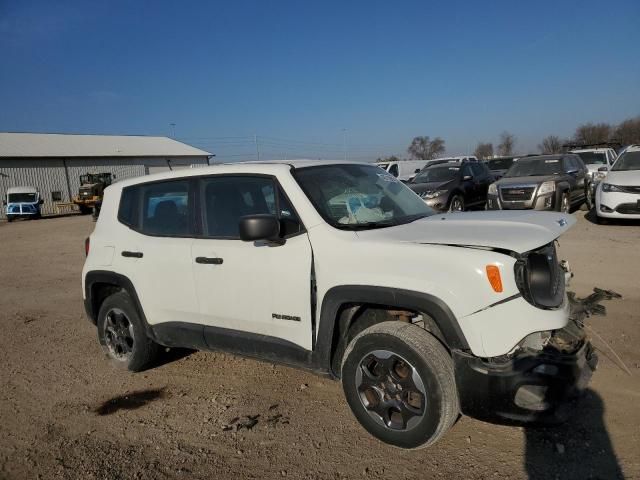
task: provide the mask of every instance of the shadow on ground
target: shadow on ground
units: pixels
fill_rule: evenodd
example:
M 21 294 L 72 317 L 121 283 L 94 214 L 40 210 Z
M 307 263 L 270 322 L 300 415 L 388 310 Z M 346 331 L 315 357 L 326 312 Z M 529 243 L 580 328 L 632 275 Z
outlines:
M 525 469 L 530 480 L 571 479 L 623 479 L 624 475 L 614 451 L 603 419 L 604 405 L 600 395 L 589 389 L 581 400 L 573 418 L 563 425 L 550 428 L 530 427 L 525 428 Z
M 134 410 L 143 407 L 143 406 L 164 396 L 164 388 L 152 389 L 133 392 L 128 394 L 114 397 L 105 401 L 95 409 L 95 413 L 100 416 L 110 415 L 120 410 Z

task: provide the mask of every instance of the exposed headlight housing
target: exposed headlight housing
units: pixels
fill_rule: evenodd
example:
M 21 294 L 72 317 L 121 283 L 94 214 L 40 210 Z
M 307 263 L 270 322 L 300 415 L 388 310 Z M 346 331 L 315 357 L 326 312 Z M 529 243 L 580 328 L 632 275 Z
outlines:
M 556 308 L 562 304 L 565 292 L 565 279 L 564 272 L 557 259 L 555 245 L 551 243 L 544 247 L 527 253 L 517 260 L 514 267 L 515 280 L 519 290 L 526 301 L 539 308 L 547 309 Z
M 488 194 L 498 195 L 497 194 L 497 187 L 495 183 L 493 183 L 489 185 L 488 190 Z
M 430 199 L 438 197 L 447 193 L 447 190 L 430 190 L 432 191 L 428 191 L 420 193 L 420 196 L 423 198 Z
M 622 192 L 623 190 L 617 186 L 612 184 L 604 183 L 603 183 L 602 187 L 602 191 L 607 192 Z
M 541 184 L 539 188 L 538 194 L 540 195 L 555 192 L 556 188 L 556 185 L 554 181 L 546 181 Z

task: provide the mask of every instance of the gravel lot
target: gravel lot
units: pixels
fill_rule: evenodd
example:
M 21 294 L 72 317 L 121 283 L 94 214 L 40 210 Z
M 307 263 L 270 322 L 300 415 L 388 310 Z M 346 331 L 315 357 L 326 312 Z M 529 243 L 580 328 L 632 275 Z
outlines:
M 568 259 L 576 275 L 571 289 L 585 297 L 594 285 L 618 291 L 625 298 L 607 303 L 608 316 L 591 318 L 590 326 L 611 345 L 632 372 L 631 377 L 617 366 L 599 338 L 594 342 L 604 350 L 590 391 L 582 401 L 573 420 L 555 430 L 497 426 L 462 417 L 442 442 L 426 450 L 402 451 L 377 442 L 357 424 L 344 401 L 340 384 L 292 369 L 216 353 L 169 352 L 163 365 L 143 373 L 133 374 L 114 369 L 101 353 L 94 327 L 84 318 L 79 277 L 84 257 L 83 240 L 93 228 L 90 218 L 76 216 L 0 224 L 0 381 L 0 478 L 160 479 L 169 478 L 297 478 L 322 479 L 347 478 L 602 478 L 640 478 L 640 327 L 640 224 L 596 226 L 577 211 L 578 223 L 561 241 L 561 258 Z

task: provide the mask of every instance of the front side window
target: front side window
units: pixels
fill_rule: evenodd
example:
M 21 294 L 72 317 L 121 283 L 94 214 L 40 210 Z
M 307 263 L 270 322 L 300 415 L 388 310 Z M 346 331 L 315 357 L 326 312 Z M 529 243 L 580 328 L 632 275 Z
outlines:
M 239 239 L 239 224 L 242 217 L 257 214 L 268 214 L 275 215 L 281 220 L 281 236 L 285 237 L 297 233 L 301 230 L 301 224 L 289 202 L 271 178 L 263 177 L 239 176 L 206 177 L 202 181 L 201 192 L 202 204 L 204 208 L 204 233 L 206 237 Z
M 400 181 L 374 166 L 349 164 L 336 164 L 302 168 L 295 171 L 294 176 L 321 216 L 334 227 L 345 229 L 361 229 L 383 227 L 406 223 L 435 213 L 414 193 Z
M 161 236 L 185 236 L 189 234 L 189 212 L 192 207 L 189 201 L 189 181 L 180 181 L 160 182 L 140 186 L 142 202 L 142 233 Z

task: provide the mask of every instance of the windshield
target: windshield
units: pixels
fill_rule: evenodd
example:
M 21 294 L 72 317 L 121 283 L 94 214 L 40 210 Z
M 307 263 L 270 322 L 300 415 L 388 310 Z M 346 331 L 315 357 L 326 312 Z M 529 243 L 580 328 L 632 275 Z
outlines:
M 606 157 L 605 153 L 587 152 L 577 152 L 577 156 L 578 154 L 585 164 L 600 164 L 605 165 L 607 164 Z
M 515 162 L 506 173 L 503 177 L 539 176 L 562 174 L 562 164 L 560 158 L 549 158 L 539 157 L 537 158 L 522 158 Z
M 35 193 L 13 193 L 8 195 L 8 203 L 35 203 L 37 200 Z
M 487 161 L 487 167 L 491 170 L 505 170 L 509 169 L 514 162 L 514 158 L 501 158 L 499 159 L 494 159 Z
M 336 227 L 346 229 L 383 227 L 405 223 L 434 214 L 434 213 L 415 193 L 394 177 L 374 166 L 351 164 L 341 164 L 302 168 L 295 171 L 294 176 L 317 210 L 327 222 Z
M 625 152 L 615 163 L 611 169 L 613 171 L 621 171 L 636 170 L 640 170 L 640 151 Z
M 460 171 L 460 167 L 454 166 L 442 167 L 430 167 L 421 171 L 413 180 L 414 183 L 446 182 L 455 179 Z

